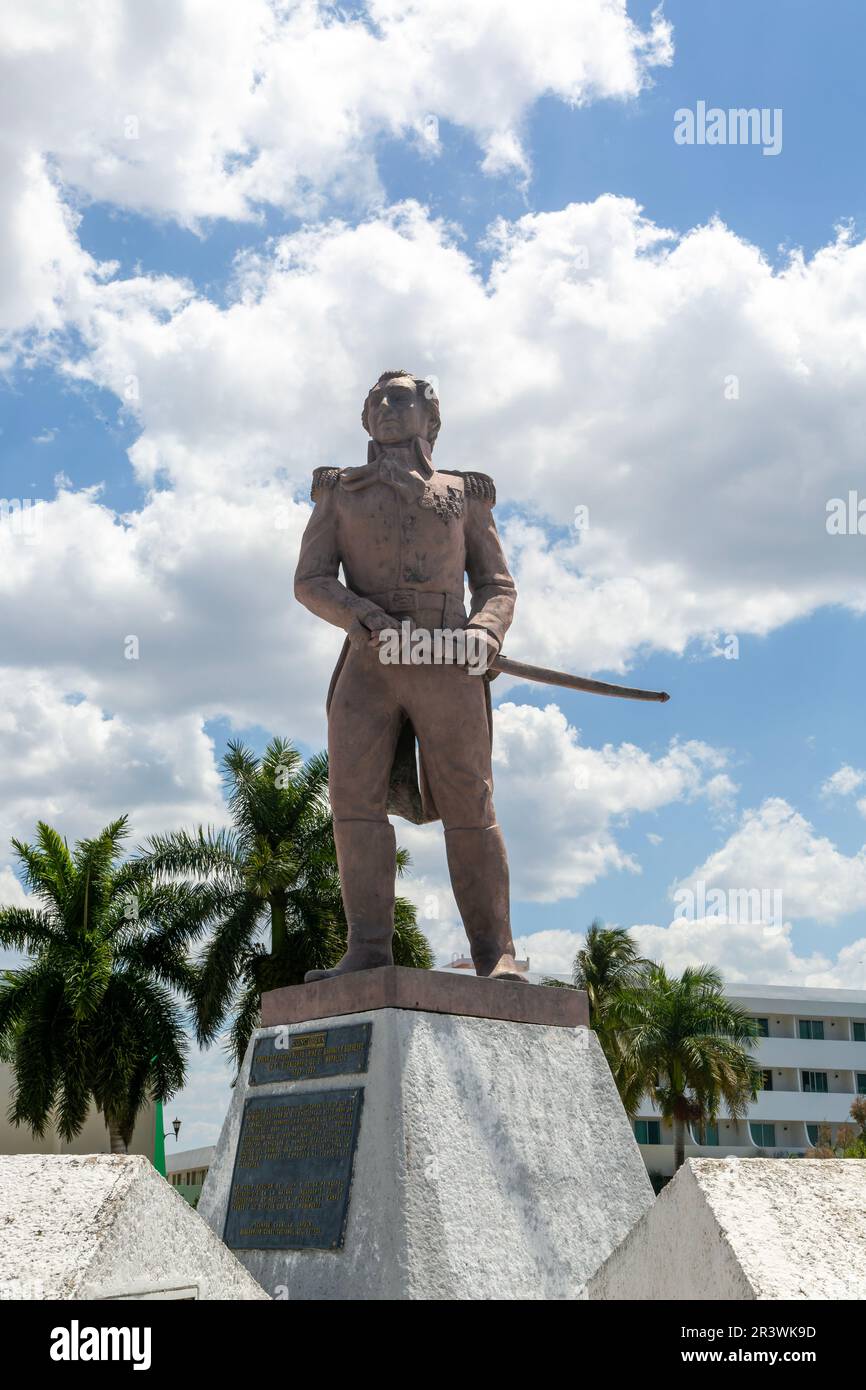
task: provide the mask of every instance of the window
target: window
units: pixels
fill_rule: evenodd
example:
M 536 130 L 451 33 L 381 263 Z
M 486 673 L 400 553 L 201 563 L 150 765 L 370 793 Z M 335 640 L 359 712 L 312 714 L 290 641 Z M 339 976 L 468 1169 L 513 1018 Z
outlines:
M 808 1142 L 813 1147 L 817 1147 L 819 1142 L 819 1126 L 816 1124 L 807 1124 L 806 1127 Z
M 635 1136 L 638 1144 L 653 1144 L 657 1145 L 661 1143 L 660 1124 L 659 1120 L 645 1120 L 637 1119 L 634 1124 Z
M 769 1037 L 769 1029 L 768 1018 L 755 1018 L 754 1021 L 757 1025 L 759 1037 L 765 1038 Z
M 693 1140 L 696 1145 L 704 1147 L 713 1147 L 719 1145 L 719 1131 L 717 1122 L 708 1122 L 702 1127 L 697 1123 L 691 1124 L 691 1131 Z
M 771 1070 L 763 1070 L 761 1074 L 762 1075 L 761 1090 L 772 1091 L 773 1089 L 773 1074 Z
M 775 1124 L 771 1123 L 766 1123 L 750 1122 L 750 1126 L 753 1142 L 756 1146 L 766 1148 L 772 1148 L 776 1146 Z
M 803 1071 L 802 1076 L 803 1090 L 806 1092 L 813 1092 L 828 1093 L 828 1081 L 826 1072 L 814 1071 Z
M 859 1042 L 866 1042 L 866 1021 L 852 1021 L 853 1036 L 853 1040 Z
M 822 1020 L 812 1019 L 799 1019 L 799 1036 L 801 1039 L 824 1040 L 824 1026 Z
M 856 1075 L 856 1090 L 858 1095 L 866 1095 L 866 1072 L 858 1072 Z

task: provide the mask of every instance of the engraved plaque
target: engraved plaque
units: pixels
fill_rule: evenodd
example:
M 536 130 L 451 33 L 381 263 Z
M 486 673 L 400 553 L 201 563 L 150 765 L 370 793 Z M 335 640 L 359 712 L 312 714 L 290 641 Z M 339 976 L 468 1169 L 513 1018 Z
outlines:
M 270 1096 L 254 1096 L 245 1103 L 227 1211 L 224 1241 L 232 1249 L 339 1249 L 343 1244 L 353 1166 L 363 1100 L 363 1087 Z
M 367 1071 L 372 1022 L 332 1028 L 305 1033 L 286 1034 L 259 1038 L 255 1044 L 249 1079 L 251 1085 L 362 1073 Z

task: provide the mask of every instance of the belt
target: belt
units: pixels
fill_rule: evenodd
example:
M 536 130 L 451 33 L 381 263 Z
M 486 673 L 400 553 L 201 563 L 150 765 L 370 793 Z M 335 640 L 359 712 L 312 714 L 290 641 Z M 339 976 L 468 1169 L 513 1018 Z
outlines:
M 464 612 L 464 595 L 439 591 L 429 591 L 409 589 L 398 589 L 379 593 L 365 594 L 360 596 L 376 604 L 390 615 L 437 609 L 444 615 L 445 610 L 449 603 L 456 603 L 460 610 Z

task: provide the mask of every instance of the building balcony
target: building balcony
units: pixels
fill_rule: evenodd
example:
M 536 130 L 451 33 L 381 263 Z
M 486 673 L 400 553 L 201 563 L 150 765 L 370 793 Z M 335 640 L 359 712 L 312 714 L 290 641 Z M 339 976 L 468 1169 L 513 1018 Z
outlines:
M 849 1120 L 850 1107 L 855 1097 L 853 1092 L 835 1093 L 772 1090 L 759 1092 L 757 1100 L 748 1106 L 748 1116 L 749 1120 L 776 1122 L 798 1121 L 803 1122 L 845 1122 Z
M 843 1092 L 807 1092 L 800 1090 L 761 1090 L 756 1100 L 748 1105 L 746 1119 L 755 1121 L 817 1123 L 826 1122 L 841 1123 L 850 1122 L 850 1108 L 856 1094 L 851 1090 Z M 645 1097 L 639 1106 L 638 1117 L 659 1119 L 659 1110 Z M 729 1120 L 728 1110 L 722 1105 L 719 1113 L 722 1124 Z
M 817 1040 L 771 1037 L 757 1039 L 752 1047 L 757 1062 L 762 1068 L 781 1067 L 791 1067 L 799 1069 L 866 1071 L 866 1044 L 852 1041 L 837 1041 L 833 1039 Z

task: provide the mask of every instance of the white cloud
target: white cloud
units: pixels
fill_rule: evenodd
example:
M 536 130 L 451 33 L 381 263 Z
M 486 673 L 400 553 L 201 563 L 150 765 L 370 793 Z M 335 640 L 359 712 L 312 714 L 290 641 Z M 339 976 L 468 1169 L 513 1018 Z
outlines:
M 82 250 L 77 238 L 78 216 L 64 203 L 41 154 L 7 146 L 0 135 L 0 370 L 12 366 L 16 355 L 16 336 L 27 330 L 39 340 L 62 329 L 77 302 L 82 287 L 95 281 L 100 273 L 95 260 Z
M 0 863 L 8 857 L 10 836 L 32 840 L 36 821 L 45 819 L 71 841 L 94 834 L 123 812 L 130 812 L 132 841 L 176 823 L 223 821 L 224 812 L 212 741 L 204 734 L 199 717 L 184 712 L 155 721 L 144 714 L 138 719 L 104 713 L 103 709 L 71 688 L 64 690 L 39 672 L 0 673 Z M 4 891 L 11 887 L 8 874 L 0 883 Z
M 729 982 L 770 982 L 778 984 L 804 985 L 815 972 L 824 973 L 831 967 L 827 956 L 817 953 L 807 958 L 798 958 L 791 941 L 790 923 L 730 922 L 723 916 L 712 916 L 695 920 L 676 918 L 665 928 L 649 925 L 636 925 L 631 930 L 642 955 L 661 962 L 671 973 L 680 974 L 687 967 L 701 963 L 717 966 Z
M 307 508 L 294 504 L 285 489 L 276 486 L 247 490 L 237 498 L 200 495 L 192 505 L 169 490 L 155 494 L 142 510 L 120 520 L 93 493 L 61 490 L 56 499 L 39 507 L 29 531 L 0 520 L 0 599 L 4 606 L 4 656 L 14 656 L 24 669 L 42 668 L 64 690 L 80 690 L 101 707 L 129 718 L 134 725 L 182 717 L 209 718 L 224 714 L 239 725 L 262 723 L 298 738 L 323 739 L 324 703 L 329 673 L 340 647 L 341 633 L 314 620 L 292 598 L 292 575 Z M 127 659 L 130 637 L 138 641 L 138 659 Z M 6 668 L 9 684 L 17 678 Z
M 266 203 L 306 217 L 318 214 L 329 196 L 368 206 L 382 199 L 374 147 L 380 137 L 421 140 L 428 155 L 437 151 L 428 131 L 439 118 L 471 131 L 490 173 L 526 173 L 529 159 L 521 143 L 521 125 L 532 104 L 547 94 L 575 106 L 597 98 L 633 98 L 647 82 L 650 68 L 671 62 L 670 28 L 659 13 L 643 31 L 627 16 L 625 0 L 538 0 L 530 9 L 514 0 L 422 0 L 373 0 L 355 15 L 315 0 L 153 0 L 144 7 L 131 0 L 31 0 L 26 7 L 3 0 L 0 9 L 0 168 L 5 188 L 0 205 L 0 324 L 8 330 L 56 328 L 60 304 L 97 269 L 75 240 L 75 218 L 58 190 L 195 227 L 205 218 L 255 219 Z
M 851 794 L 866 783 L 866 771 L 854 768 L 846 764 L 842 766 L 823 783 L 819 792 L 823 797 L 846 796 Z M 863 802 L 858 802 L 858 807 L 862 806 Z
M 826 837 L 820 836 L 805 818 L 781 798 L 767 798 L 759 808 L 744 811 L 739 826 L 724 845 L 677 883 L 673 891 L 694 891 L 698 882 L 710 889 L 744 892 L 752 890 L 781 893 L 781 910 L 787 918 L 809 918 L 826 924 L 866 907 L 866 844 L 855 855 L 845 855 Z
M 317 464 L 362 457 L 358 407 L 372 376 L 396 357 L 440 377 L 445 425 L 436 453 L 441 466 L 490 468 L 504 506 L 519 505 L 501 524 L 520 588 L 517 620 L 507 645 L 513 655 L 575 670 L 624 667 L 646 648 L 680 651 L 692 637 L 739 625 L 757 632 L 830 600 L 859 608 L 865 592 L 857 538 L 828 538 L 819 497 L 836 483 L 828 472 L 859 469 L 854 430 L 866 355 L 858 350 L 858 306 L 866 300 L 864 247 L 843 242 L 778 274 L 726 229 L 714 225 L 677 242 L 644 220 L 628 200 L 604 198 L 500 229 L 500 255 L 486 284 L 445 228 L 412 203 L 352 228 L 339 223 L 298 233 L 238 265 L 237 300 L 222 309 L 177 280 L 140 278 L 91 284 L 77 306 L 88 353 L 67 368 L 118 393 L 134 377 L 142 432 L 131 457 L 142 483 L 170 483 L 123 519 L 112 514 L 95 490 L 75 492 L 64 482 L 56 500 L 42 507 L 39 534 L 23 537 L 0 524 L 7 661 L 45 669 L 61 690 L 81 689 L 93 704 L 137 725 L 150 718 L 226 716 L 236 724 L 258 723 L 321 744 L 325 689 L 341 636 L 298 608 L 291 596 L 291 574 L 308 504 L 292 500 Z M 600 822 L 568 793 L 579 830 L 549 873 L 518 869 L 523 893 L 557 899 L 613 869 L 634 869 L 611 829 L 611 819 L 692 793 L 683 767 L 634 752 L 572 751 L 568 735 L 557 734 L 572 770 L 600 779 Z M 695 370 L 706 386 L 733 354 L 749 365 L 759 402 L 695 396 Z M 828 892 L 812 879 L 786 911 L 836 915 L 863 901 L 860 886 Z M 496 754 L 516 767 L 536 736 L 499 708 Z M 728 806 L 735 789 L 720 756 L 701 765 L 701 791 L 717 809 Z M 530 509 L 566 523 L 580 502 L 590 506 L 590 528 L 572 539 L 554 540 Z M 674 706 L 634 706 L 636 737 L 666 736 Z M 765 860 L 739 882 L 762 884 L 776 868 Z M 509 773 L 498 767 L 502 816 L 509 816 Z M 575 248 L 591 246 L 591 277 L 576 269 Z M 140 639 L 140 660 L 123 659 L 128 635 Z M 842 858 L 839 876 L 856 879 L 863 865 Z M 794 461 L 802 484 L 795 490 L 782 481 Z M 513 809 L 535 804 L 522 786 Z M 820 332 L 806 334 L 807 313 L 814 313 Z M 697 425 L 709 408 L 713 428 Z
M 725 756 L 701 742 L 672 743 L 666 752 L 655 758 L 633 744 L 592 748 L 581 743 L 579 732 L 554 703 L 542 708 L 505 702 L 496 708 L 493 759 L 497 815 L 508 845 L 513 897 L 522 900 L 553 902 L 576 895 L 583 888 L 612 872 L 640 873 L 640 863 L 620 845 L 618 833 L 634 815 L 652 813 L 672 803 L 704 796 Z M 421 828 L 398 825 L 398 838 L 410 850 L 419 872 L 444 882 L 440 827 Z
M 7 113 L 53 156 L 63 177 L 95 198 L 191 222 L 203 216 L 250 217 L 261 202 L 307 211 L 330 187 L 368 194 L 377 185 L 372 145 L 376 135 L 410 136 L 428 130 L 431 116 L 472 131 L 494 171 L 525 166 L 519 131 L 527 111 L 544 94 L 576 106 L 601 98 L 634 98 L 648 81 L 649 68 L 672 61 L 671 29 L 659 11 L 645 31 L 628 17 L 625 0 L 539 0 L 529 11 L 523 4 L 489 0 L 373 0 L 353 14 L 310 0 L 249 0 L 239 7 L 228 0 L 162 0 L 143 11 L 130 0 L 71 1 L 61 8 L 47 0 L 31 0 L 26 13 L 8 0 L 0 8 L 6 54 Z
M 88 353 L 66 363 L 66 370 L 115 392 L 143 425 L 129 456 L 141 484 L 169 483 L 193 510 L 217 492 L 236 505 L 246 489 L 280 480 L 303 491 L 313 466 L 364 457 L 358 407 L 375 373 L 395 358 L 439 378 L 445 422 L 436 455 L 442 467 L 485 467 L 497 480 L 502 528 L 521 592 L 509 653 L 568 670 L 624 670 L 645 650 L 682 653 L 691 641 L 713 644 L 722 634 L 762 634 L 831 602 L 866 612 L 861 537 L 826 534 L 826 499 L 845 495 L 860 475 L 858 420 L 866 376 L 866 247 L 845 240 L 775 273 L 756 250 L 717 223 L 679 239 L 645 221 L 632 201 L 605 197 L 500 228 L 497 258 L 486 283 L 447 229 L 411 202 L 352 228 L 340 223 L 304 230 L 238 262 L 237 300 L 222 309 L 176 281 L 143 279 L 92 285 L 76 310 Z M 734 367 L 742 380 L 740 400 L 725 400 L 722 382 Z M 589 507 L 589 528 L 568 532 L 577 506 Z M 580 269 L 580 247 L 590 247 L 590 270 Z
M 630 929 L 642 954 L 663 964 L 671 973 L 679 974 L 688 966 L 707 964 L 717 966 L 729 983 L 760 983 L 821 988 L 866 988 L 866 938 L 856 941 L 841 949 L 835 959 L 818 950 L 804 956 L 798 954 L 792 941 L 790 923 L 730 922 L 725 918 L 712 916 L 696 920 L 674 919 L 669 926 L 635 925 Z
M 866 937 L 841 948 L 835 957 L 818 950 L 801 956 L 793 944 L 791 923 L 731 922 L 721 915 L 692 920 L 676 918 L 667 927 L 638 923 L 628 929 L 640 954 L 664 965 L 670 974 L 678 975 L 688 967 L 706 963 L 719 969 L 729 984 L 759 983 L 819 988 L 866 988 Z M 548 929 L 521 936 L 517 943 L 520 954 L 530 956 L 532 971 L 570 977 L 574 957 L 584 944 L 585 934 L 574 930 Z
M 533 974 L 571 977 L 574 958 L 584 942 L 584 934 L 563 929 L 544 929 L 536 932 L 520 936 L 514 940 L 519 957 L 529 958 L 529 967 Z
M 31 905 L 28 896 L 10 866 L 0 868 L 0 907 L 25 907 Z

